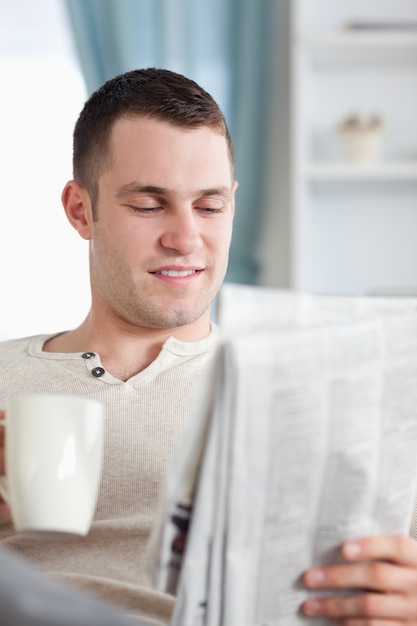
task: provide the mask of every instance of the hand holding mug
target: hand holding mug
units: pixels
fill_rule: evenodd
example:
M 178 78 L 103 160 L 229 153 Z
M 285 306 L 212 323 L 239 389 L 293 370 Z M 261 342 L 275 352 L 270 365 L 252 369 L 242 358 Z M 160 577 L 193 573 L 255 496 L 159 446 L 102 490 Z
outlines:
M 103 440 L 103 406 L 94 400 L 75 396 L 52 394 L 39 394 L 13 399 L 7 404 L 2 428 L 5 445 L 0 445 L 0 475 L 1 471 L 1 457 L 4 453 L 5 476 L 0 476 L 0 494 L 10 508 L 13 523 L 17 532 L 28 532 L 32 534 L 57 533 L 87 534 L 94 514 L 101 476 Z M 0 514 L 7 513 L 7 507 L 3 504 Z

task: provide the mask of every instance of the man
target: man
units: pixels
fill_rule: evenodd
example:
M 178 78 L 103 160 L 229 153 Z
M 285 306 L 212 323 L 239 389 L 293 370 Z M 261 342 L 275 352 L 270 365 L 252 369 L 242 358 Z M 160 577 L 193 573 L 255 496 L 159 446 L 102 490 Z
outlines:
M 10 523 L 0 525 L 0 539 L 47 570 L 121 604 L 129 611 L 167 620 L 171 610 L 172 598 L 152 591 L 144 571 L 147 545 L 166 464 L 185 425 L 216 343 L 217 329 L 210 324 L 210 307 L 226 272 L 233 220 L 236 184 L 233 177 L 233 152 L 224 118 L 214 100 L 193 82 L 171 72 L 155 69 L 131 72 L 110 81 L 88 99 L 74 130 L 74 178 L 65 187 L 61 198 L 70 223 L 89 244 L 92 302 L 87 317 L 77 329 L 54 336 L 44 336 L 6 342 L 0 349 L 0 408 L 12 396 L 35 392 L 57 392 L 87 395 L 102 401 L 106 408 L 106 437 L 102 483 L 95 520 L 87 539 L 43 542 L 16 536 Z
M 172 608 L 172 599 L 151 589 L 143 567 L 159 489 L 167 460 L 186 424 L 191 406 L 206 372 L 216 341 L 216 327 L 210 324 L 210 306 L 224 278 L 232 229 L 236 189 L 232 147 L 224 118 L 212 98 L 192 81 L 166 70 L 136 70 L 110 80 L 87 101 L 74 131 L 74 179 L 66 184 L 62 198 L 67 217 L 79 234 L 89 241 L 92 303 L 87 317 L 77 329 L 68 332 L 6 342 L 0 347 L 0 407 L 13 395 L 46 391 L 82 394 L 102 400 L 106 407 L 106 440 L 102 484 L 94 523 L 87 538 L 81 540 L 40 542 L 16 536 L 9 521 L 0 524 L 0 539 L 45 569 L 122 605 L 126 611 L 167 622 Z M 303 608 L 308 615 L 327 615 L 347 624 L 379 623 L 379 619 L 392 618 L 392 624 L 407 618 L 417 621 L 417 545 L 411 538 L 383 537 L 362 540 L 344 547 L 346 557 L 359 564 L 310 571 L 304 575 L 307 586 L 371 590 L 353 597 L 310 600 Z

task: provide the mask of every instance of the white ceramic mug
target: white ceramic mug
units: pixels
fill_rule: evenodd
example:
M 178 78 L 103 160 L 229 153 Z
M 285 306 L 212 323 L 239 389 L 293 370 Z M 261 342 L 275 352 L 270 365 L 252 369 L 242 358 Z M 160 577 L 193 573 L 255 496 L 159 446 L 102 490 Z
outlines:
M 55 394 L 39 394 L 12 399 L 6 406 L 4 425 L 6 429 L 5 458 L 6 474 L 0 478 L 0 494 L 10 507 L 16 532 L 43 533 L 69 533 L 79 535 L 87 535 L 94 515 L 101 476 L 103 444 L 103 428 L 104 410 L 102 405 L 94 400 L 75 396 Z

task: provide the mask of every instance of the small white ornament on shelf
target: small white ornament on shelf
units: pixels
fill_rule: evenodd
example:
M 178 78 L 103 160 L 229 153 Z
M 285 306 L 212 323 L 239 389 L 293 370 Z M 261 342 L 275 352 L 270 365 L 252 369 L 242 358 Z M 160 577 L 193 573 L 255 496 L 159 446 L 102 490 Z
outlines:
M 384 132 L 384 125 L 381 117 L 377 114 L 355 113 L 345 118 L 339 125 L 337 129 L 341 147 L 344 158 L 349 161 L 354 163 L 369 164 L 377 162 L 381 157 Z

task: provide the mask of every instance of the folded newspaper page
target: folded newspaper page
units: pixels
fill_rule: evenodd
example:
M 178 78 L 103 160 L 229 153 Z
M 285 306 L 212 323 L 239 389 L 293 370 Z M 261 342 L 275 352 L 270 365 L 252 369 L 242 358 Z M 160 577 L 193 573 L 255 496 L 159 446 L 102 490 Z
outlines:
M 417 483 L 417 300 L 394 298 L 351 298 L 307 295 L 265 288 L 225 285 L 219 297 L 219 321 L 223 338 L 213 362 L 213 369 L 193 415 L 190 427 L 169 469 L 159 525 L 153 537 L 155 580 L 158 588 L 177 595 L 171 626 L 245 626 L 264 625 L 295 626 L 307 622 L 298 609 L 309 593 L 300 582 L 301 575 L 310 566 L 339 561 L 339 545 L 348 539 L 379 533 L 408 533 Z

